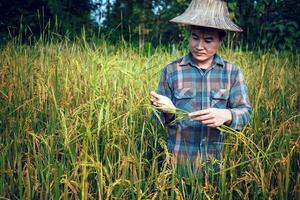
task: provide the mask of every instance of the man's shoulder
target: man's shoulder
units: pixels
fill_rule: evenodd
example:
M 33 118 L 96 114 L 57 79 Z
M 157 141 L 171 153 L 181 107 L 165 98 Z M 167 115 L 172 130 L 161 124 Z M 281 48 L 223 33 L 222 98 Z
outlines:
M 177 71 L 178 67 L 182 61 L 184 57 L 180 57 L 182 58 L 179 58 L 175 60 L 172 61 L 166 65 L 163 69 L 163 71 L 166 71 L 168 75 L 169 74 L 173 72 Z
M 233 71 L 239 71 L 240 69 L 239 65 L 235 63 L 227 61 L 228 60 L 223 60 L 224 64 L 226 70 L 231 71 L 235 72 Z
M 225 69 L 227 74 L 230 74 L 231 79 L 234 80 L 242 78 L 243 80 L 243 74 L 241 69 L 239 65 L 235 63 L 229 62 L 224 60 L 224 69 Z

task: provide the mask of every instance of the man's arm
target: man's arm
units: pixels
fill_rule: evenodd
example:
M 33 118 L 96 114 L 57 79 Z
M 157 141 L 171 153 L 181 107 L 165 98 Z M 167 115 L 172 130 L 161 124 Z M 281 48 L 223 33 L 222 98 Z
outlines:
M 174 120 L 175 116 L 175 115 L 173 112 L 175 112 L 176 108 L 173 104 L 171 100 L 172 98 L 172 93 L 171 88 L 168 82 L 167 72 L 167 68 L 164 68 L 164 69 L 160 78 L 159 85 L 158 83 L 157 93 L 153 92 L 150 93 L 152 99 L 151 100 L 152 105 L 157 108 L 159 120 L 163 125 L 167 125 Z M 171 105 L 171 110 L 174 109 L 173 111 L 169 112 L 168 111 L 164 109 L 160 109 L 161 105 L 161 103 L 167 101 L 165 100 L 169 101 L 170 107 Z M 167 98 L 167 99 L 164 98 L 168 97 Z
M 247 89 L 241 72 L 237 67 L 233 80 L 234 80 L 232 86 L 230 90 L 229 99 L 229 105 L 227 109 L 210 108 L 203 110 L 196 111 L 189 114 L 189 115 L 193 121 L 199 121 L 204 124 L 210 127 L 216 127 L 220 126 L 224 124 L 229 126 L 234 129 L 241 130 L 249 121 L 252 113 L 252 109 L 249 100 Z
M 236 72 L 235 74 L 234 81 L 231 88 L 229 98 L 229 109 L 232 115 L 232 121 L 230 125 L 231 128 L 241 130 L 250 120 L 252 113 L 252 108 L 250 104 L 247 88 L 245 84 L 243 75 L 239 68 Z

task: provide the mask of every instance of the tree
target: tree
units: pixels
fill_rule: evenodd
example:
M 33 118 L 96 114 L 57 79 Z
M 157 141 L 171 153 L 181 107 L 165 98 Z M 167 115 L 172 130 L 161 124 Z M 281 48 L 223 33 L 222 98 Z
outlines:
M 37 37 L 45 32 L 45 29 L 57 32 L 56 33 L 74 35 L 79 32 L 83 25 L 87 28 L 93 28 L 93 22 L 90 16 L 90 13 L 94 7 L 90 0 L 28 0 L 24 2 L 24 0 L 2 0 L 0 4 L 0 11 L 1 15 L 0 22 L 0 32 L 4 38 L 8 32 L 11 36 L 15 36 L 25 32 L 27 37 L 33 36 Z
M 110 34 L 110 38 L 117 41 L 121 37 L 127 40 L 131 40 L 131 39 L 135 40 L 139 39 L 139 43 L 144 43 L 145 37 L 149 37 L 149 33 L 151 32 L 151 28 L 153 27 L 154 15 L 152 11 L 153 7 L 152 1 L 146 0 L 115 0 L 114 4 L 110 4 L 110 0 L 106 2 L 106 18 L 103 24 L 105 28 Z
M 300 3 L 295 0 L 255 0 L 257 1 L 249 0 L 229 0 L 229 4 L 235 2 L 236 2 L 236 9 L 235 9 L 237 16 L 236 18 L 238 22 L 244 30 L 243 37 L 244 42 L 253 46 L 258 46 L 266 48 L 274 47 L 280 49 L 290 49 L 298 46 L 300 33 L 298 28 L 300 24 L 299 19 L 299 15 Z

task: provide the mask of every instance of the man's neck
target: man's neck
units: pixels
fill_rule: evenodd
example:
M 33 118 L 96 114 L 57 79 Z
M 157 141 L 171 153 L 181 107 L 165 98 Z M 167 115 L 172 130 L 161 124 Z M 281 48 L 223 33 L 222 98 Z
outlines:
M 193 58 L 192 59 L 193 63 L 198 67 L 203 69 L 207 69 L 211 67 L 213 61 L 213 57 L 211 57 L 211 58 L 205 61 L 201 62 L 198 61 Z

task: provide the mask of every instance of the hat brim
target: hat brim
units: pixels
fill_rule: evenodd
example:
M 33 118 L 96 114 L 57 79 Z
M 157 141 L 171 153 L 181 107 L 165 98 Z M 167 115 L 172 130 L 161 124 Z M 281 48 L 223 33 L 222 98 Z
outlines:
M 207 24 L 196 22 L 190 21 L 192 20 L 186 20 L 184 17 L 182 20 L 181 15 L 170 20 L 170 22 L 175 23 L 182 26 L 196 26 L 212 28 L 218 29 L 226 31 L 237 32 L 243 32 L 243 29 L 239 27 L 239 26 L 232 22 L 228 20 L 226 24 L 227 25 L 222 25 L 218 24 L 218 25 L 211 24 Z

